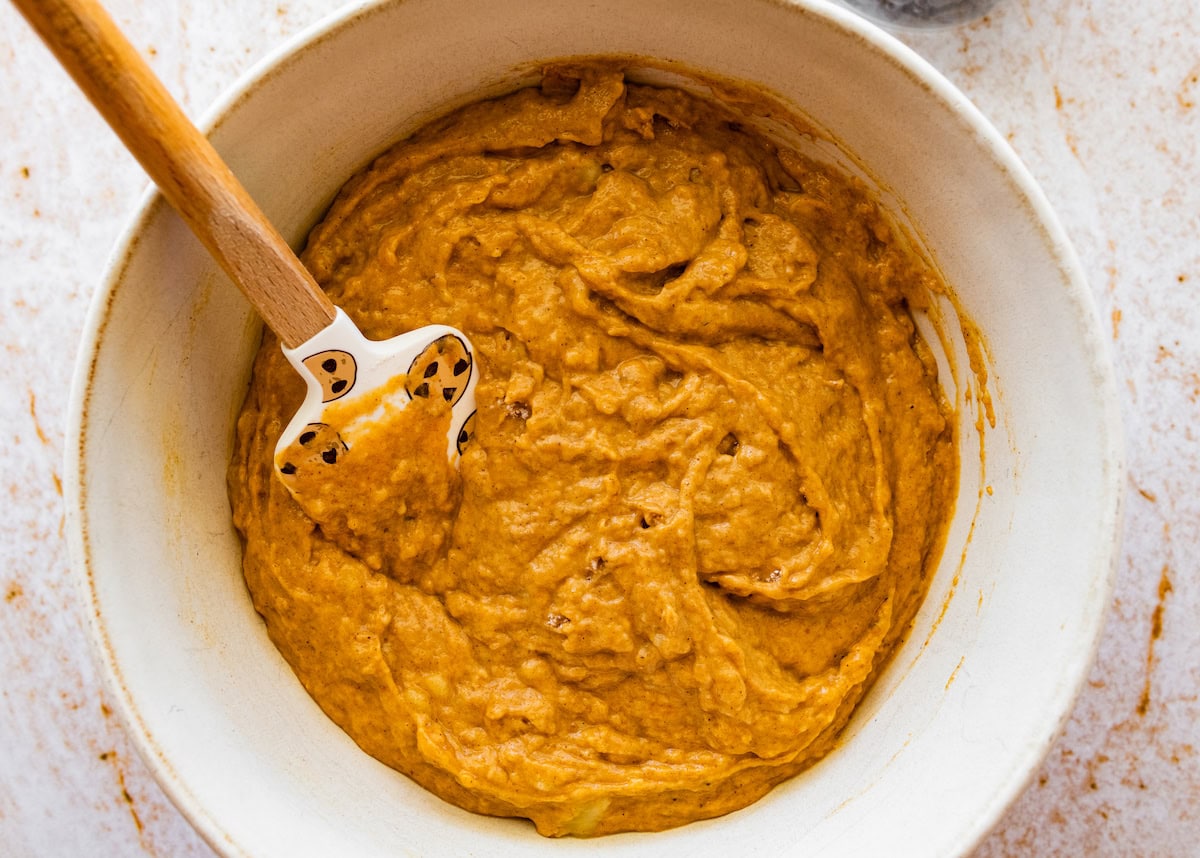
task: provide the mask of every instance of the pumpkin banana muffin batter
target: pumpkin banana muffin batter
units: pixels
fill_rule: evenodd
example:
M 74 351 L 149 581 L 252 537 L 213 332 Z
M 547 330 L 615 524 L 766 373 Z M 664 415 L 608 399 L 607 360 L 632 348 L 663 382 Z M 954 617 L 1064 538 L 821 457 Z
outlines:
M 750 133 L 727 108 L 681 91 L 630 84 L 610 65 L 551 68 L 539 86 L 458 110 L 388 152 L 347 185 L 311 237 L 303 258 L 320 283 L 369 338 L 383 339 L 432 322 L 456 326 L 472 340 L 479 374 L 474 435 L 456 467 L 444 457 L 450 405 L 436 396 L 412 399 L 326 467 L 296 474 L 297 504 L 272 465 L 277 436 L 304 396 L 303 384 L 266 334 L 239 425 L 229 484 L 236 523 L 245 538 L 245 580 L 270 635 L 313 698 L 363 749 L 454 804 L 483 813 L 530 818 L 545 836 L 667 828 L 741 808 L 826 754 L 914 615 L 941 551 L 958 479 L 955 429 L 931 356 L 909 313 L 941 285 L 857 182 Z

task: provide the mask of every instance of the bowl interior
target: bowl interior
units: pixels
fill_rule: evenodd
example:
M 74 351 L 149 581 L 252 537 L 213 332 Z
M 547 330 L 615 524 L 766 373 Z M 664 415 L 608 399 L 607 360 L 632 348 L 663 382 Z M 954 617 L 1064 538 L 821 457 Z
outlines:
M 224 486 L 232 429 L 258 339 L 258 320 L 174 214 L 154 198 L 132 225 L 94 310 L 77 377 L 73 418 L 79 441 L 70 463 L 73 554 L 86 581 L 99 653 L 130 730 L 170 796 L 219 852 L 250 856 L 545 854 L 597 849 L 620 854 L 955 855 L 975 844 L 1024 783 L 1063 720 L 1091 658 L 1110 584 L 1122 481 L 1114 388 L 1090 297 L 1068 246 L 1040 194 L 1007 147 L 961 96 L 897 43 L 829 4 L 735 0 L 612 0 L 604 4 L 562 4 L 537 0 L 404 0 L 350 10 L 266 62 L 213 114 L 213 140 L 284 235 L 297 244 L 344 180 L 390 143 L 449 106 L 509 89 L 546 58 L 614 53 L 644 56 L 763 85 L 797 107 L 868 170 L 915 229 L 986 339 L 996 426 L 979 430 L 964 344 L 951 325 L 948 347 L 962 420 L 963 485 L 946 553 L 913 632 L 857 713 L 838 752 L 745 811 L 663 834 L 614 836 L 598 842 L 545 841 L 525 823 L 477 817 L 449 806 L 365 755 L 310 700 L 270 642 L 245 590 Z

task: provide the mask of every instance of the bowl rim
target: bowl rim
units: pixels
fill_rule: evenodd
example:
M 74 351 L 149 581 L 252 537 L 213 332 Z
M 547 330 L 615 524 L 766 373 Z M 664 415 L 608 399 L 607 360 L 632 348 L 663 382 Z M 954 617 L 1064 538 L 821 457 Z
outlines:
M 1104 519 L 1098 531 L 1106 535 L 1096 557 L 1108 559 L 1103 576 L 1098 575 L 1082 608 L 1087 634 L 1079 635 L 1070 664 L 1065 664 L 1054 700 L 1057 717 L 1045 726 L 1042 736 L 1010 759 L 1008 777 L 999 779 L 988 807 L 960 829 L 950 847 L 963 856 L 980 844 L 1034 777 L 1041 762 L 1062 733 L 1098 652 L 1119 563 L 1126 488 L 1125 444 L 1115 373 L 1107 341 L 1102 337 L 1098 308 L 1073 245 L 1043 190 L 1007 140 L 961 90 L 918 53 L 878 25 L 834 0 L 755 0 L 799 14 L 811 14 L 858 39 L 952 111 L 1011 180 L 1055 250 L 1069 299 L 1089 318 L 1082 327 L 1084 352 L 1091 358 L 1105 421 L 1100 429 L 1105 441 L 1103 454 L 1108 480 Z M 95 585 L 88 527 L 88 484 L 86 444 L 93 378 L 116 293 L 138 248 L 141 233 L 167 203 L 153 184 L 146 188 L 113 245 L 83 323 L 68 402 L 64 456 L 64 504 L 70 564 L 87 613 L 88 637 L 101 682 L 128 737 L 166 796 L 201 837 L 220 855 L 249 855 L 194 794 L 159 747 L 125 683 L 110 642 Z M 290 35 L 252 64 L 221 92 L 195 124 L 210 137 L 239 105 L 308 51 L 362 19 L 403 4 L 406 0 L 354 0 Z

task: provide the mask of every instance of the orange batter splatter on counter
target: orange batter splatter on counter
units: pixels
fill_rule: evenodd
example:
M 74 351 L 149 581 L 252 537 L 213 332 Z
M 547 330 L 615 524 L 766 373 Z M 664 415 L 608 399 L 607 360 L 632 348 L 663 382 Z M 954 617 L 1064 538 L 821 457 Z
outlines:
M 245 538 L 245 578 L 270 635 L 314 699 L 363 749 L 454 804 L 482 813 L 529 818 L 550 837 L 661 829 L 741 808 L 826 754 L 918 607 L 943 545 L 958 475 L 953 419 L 936 381 L 936 364 L 908 312 L 941 285 L 857 182 L 764 140 L 723 107 L 681 91 L 628 84 L 610 65 L 551 68 L 541 86 L 468 107 L 428 126 L 350 181 L 311 237 L 303 258 L 321 284 L 369 337 L 383 339 L 431 322 L 453 325 L 471 337 L 479 367 L 475 435 L 456 472 L 444 455 L 449 406 L 431 397 L 390 415 L 328 468 L 296 469 L 298 505 L 273 469 L 275 438 L 303 398 L 303 385 L 267 335 L 240 420 L 229 482 L 236 521 Z

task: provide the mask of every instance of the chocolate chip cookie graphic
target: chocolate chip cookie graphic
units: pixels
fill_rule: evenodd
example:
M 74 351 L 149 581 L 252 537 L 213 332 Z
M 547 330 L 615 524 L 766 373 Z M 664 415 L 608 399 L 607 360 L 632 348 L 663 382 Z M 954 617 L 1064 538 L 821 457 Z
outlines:
M 434 398 L 439 397 L 452 405 L 464 395 L 472 369 L 472 358 L 463 341 L 455 335 L 447 334 L 435 340 L 415 358 L 409 370 L 406 388 L 412 397 Z
M 357 367 L 354 357 L 347 352 L 338 350 L 327 350 L 304 359 L 302 364 L 320 381 L 322 388 L 322 401 L 326 403 L 339 399 L 352 389 L 357 375 Z
M 475 433 L 476 416 L 477 412 L 473 411 L 467 418 L 460 429 L 456 439 L 456 447 L 460 457 L 473 438 Z
M 307 425 L 294 442 L 276 456 L 279 472 L 285 479 L 292 478 L 302 472 L 310 472 L 314 469 L 335 465 L 348 448 L 339 435 L 330 425 L 322 423 L 313 423 Z

